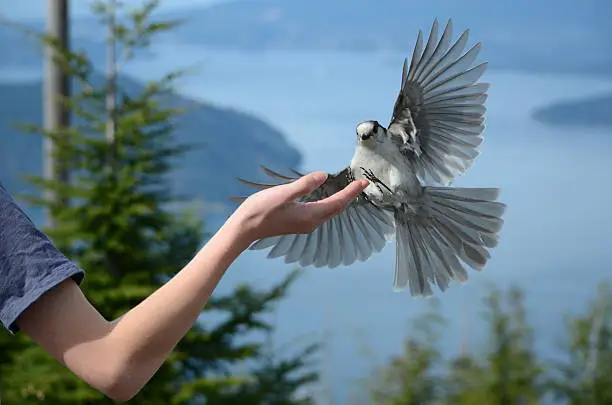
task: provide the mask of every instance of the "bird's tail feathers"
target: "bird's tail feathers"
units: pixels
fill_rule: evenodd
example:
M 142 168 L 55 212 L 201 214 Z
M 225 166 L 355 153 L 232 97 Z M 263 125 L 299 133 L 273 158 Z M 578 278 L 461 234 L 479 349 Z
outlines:
M 447 289 L 452 279 L 461 284 L 467 281 L 468 275 L 461 262 L 476 270 L 482 270 L 491 256 L 487 250 L 496 246 L 503 223 L 502 217 L 505 211 L 505 204 L 496 201 L 499 195 L 499 188 L 457 188 L 425 187 L 422 199 L 423 207 L 415 211 L 397 210 L 395 214 L 396 230 L 396 264 L 394 282 L 394 290 L 404 290 L 408 285 L 413 296 L 432 296 L 431 284 L 437 285 L 442 291 Z

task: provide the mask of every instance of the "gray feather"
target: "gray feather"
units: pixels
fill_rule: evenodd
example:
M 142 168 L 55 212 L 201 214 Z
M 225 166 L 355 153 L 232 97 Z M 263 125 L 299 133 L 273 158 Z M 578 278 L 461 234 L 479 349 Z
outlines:
M 395 213 L 396 231 L 396 267 L 394 279 L 394 289 L 404 288 L 407 280 L 412 296 L 426 296 L 432 294 L 431 285 L 435 285 L 442 291 L 446 290 L 452 281 L 464 284 L 469 277 L 461 262 L 476 270 L 483 270 L 490 258 L 489 248 L 496 246 L 499 239 L 499 232 L 503 224 L 502 217 L 505 205 L 495 200 L 500 192 L 496 189 L 458 188 L 436 188 L 424 187 L 423 201 L 430 210 L 417 211 L 416 217 L 412 210 L 397 209 Z M 483 197 L 494 197 L 491 199 L 483 199 Z
M 407 60 L 404 61 L 401 90 L 396 100 L 391 122 L 387 129 L 399 142 L 403 142 L 416 126 L 420 153 L 406 153 L 406 158 L 412 162 L 419 177 L 424 183 L 447 185 L 470 168 L 479 153 L 478 149 L 481 139 L 471 142 L 463 142 L 465 137 L 473 136 L 480 137 L 484 129 L 483 125 L 486 108 L 484 104 L 487 98 L 488 84 L 477 83 L 488 66 L 485 62 L 472 67 L 481 51 L 481 43 L 476 43 L 464 53 L 470 33 L 466 29 L 451 46 L 452 20 L 448 21 L 442 35 L 438 41 L 438 21 L 434 20 L 424 50 L 422 31 L 420 31 L 410 65 L 407 72 Z M 449 148 L 443 147 L 448 143 Z

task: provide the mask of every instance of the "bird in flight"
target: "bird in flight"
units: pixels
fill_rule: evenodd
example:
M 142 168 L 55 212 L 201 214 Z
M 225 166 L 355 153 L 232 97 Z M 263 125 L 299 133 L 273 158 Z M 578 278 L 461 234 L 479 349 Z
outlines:
M 393 290 L 409 289 L 413 296 L 428 296 L 433 294 L 432 285 L 445 292 L 452 280 L 460 284 L 467 282 L 468 274 L 464 266 L 482 271 L 490 257 L 489 249 L 497 246 L 506 205 L 498 200 L 499 188 L 458 188 L 449 186 L 454 179 L 468 170 L 478 155 L 483 136 L 488 83 L 479 82 L 487 63 L 474 64 L 481 48 L 480 42 L 465 51 L 469 33 L 466 29 L 456 41 L 452 41 L 452 19 L 448 22 L 438 40 L 439 24 L 435 19 L 425 45 L 423 32 L 419 31 L 410 62 L 404 59 L 400 90 L 394 106 L 390 124 L 386 127 L 374 120 L 363 121 L 356 126 L 356 147 L 350 164 L 336 174 L 330 174 L 324 184 L 301 200 L 316 201 L 327 197 L 342 189 L 352 181 L 364 178 L 371 182 L 360 196 L 341 213 L 321 225 L 311 233 L 277 236 L 256 241 L 249 249 L 270 249 L 268 258 L 284 257 L 285 262 L 308 266 L 332 268 L 365 260 L 383 249 L 387 242 L 395 239 L 396 254 Z M 276 184 L 262 184 L 240 179 L 242 183 L 260 189 L 294 181 L 303 175 L 293 169 L 290 177 L 263 167 L 265 173 L 276 180 Z

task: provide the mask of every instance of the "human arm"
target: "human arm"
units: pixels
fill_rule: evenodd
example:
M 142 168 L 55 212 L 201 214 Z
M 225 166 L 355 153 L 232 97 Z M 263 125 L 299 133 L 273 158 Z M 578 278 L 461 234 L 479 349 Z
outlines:
M 223 274 L 236 257 L 256 239 L 288 233 L 308 233 L 321 223 L 339 212 L 365 188 L 366 182 L 355 182 L 340 192 L 327 199 L 311 203 L 297 203 L 294 199 L 310 192 L 326 179 L 320 172 L 304 177 L 295 182 L 260 192 L 246 200 L 211 239 L 182 270 L 150 296 L 117 320 L 106 321 L 89 302 L 74 281 L 66 280 L 43 295 L 31 305 L 17 318 L 16 325 L 47 351 L 89 384 L 115 400 L 125 401 L 136 394 L 156 372 L 178 342 L 193 325 Z

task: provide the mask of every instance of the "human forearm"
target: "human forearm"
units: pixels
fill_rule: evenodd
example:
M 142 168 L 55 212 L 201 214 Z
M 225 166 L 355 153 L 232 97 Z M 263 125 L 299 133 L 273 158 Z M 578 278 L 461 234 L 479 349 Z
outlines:
M 354 182 L 331 197 L 316 202 L 298 203 L 294 200 L 311 192 L 326 179 L 321 173 L 314 173 L 293 182 L 257 193 L 244 202 L 216 234 L 186 267 L 153 294 L 117 320 L 108 323 L 87 299 L 76 283 L 69 278 L 48 290 L 19 315 L 15 325 L 87 383 L 115 400 L 127 400 L 137 393 L 158 369 L 178 342 L 194 324 L 218 282 L 231 263 L 253 240 L 287 234 L 310 232 L 325 221 L 345 208 L 368 184 L 361 182 Z
M 107 337 L 110 347 L 120 351 L 122 370 L 117 370 L 126 377 L 118 390 L 124 392 L 123 396 L 130 396 L 137 392 L 156 372 L 179 341 L 194 324 L 213 291 L 226 270 L 242 251 L 248 247 L 248 240 L 240 229 L 229 220 L 211 239 L 184 268 L 169 281 L 141 303 L 112 323 L 112 328 Z
M 92 386 L 115 400 L 124 401 L 135 395 L 157 371 L 177 343 L 193 325 L 219 280 L 231 263 L 249 245 L 244 231 L 231 220 L 225 224 L 182 270 L 150 296 L 118 319 L 111 322 L 106 321 L 88 301 L 75 283 L 68 280 L 50 291 L 33 304 L 18 320 L 19 327 L 55 357 Z

